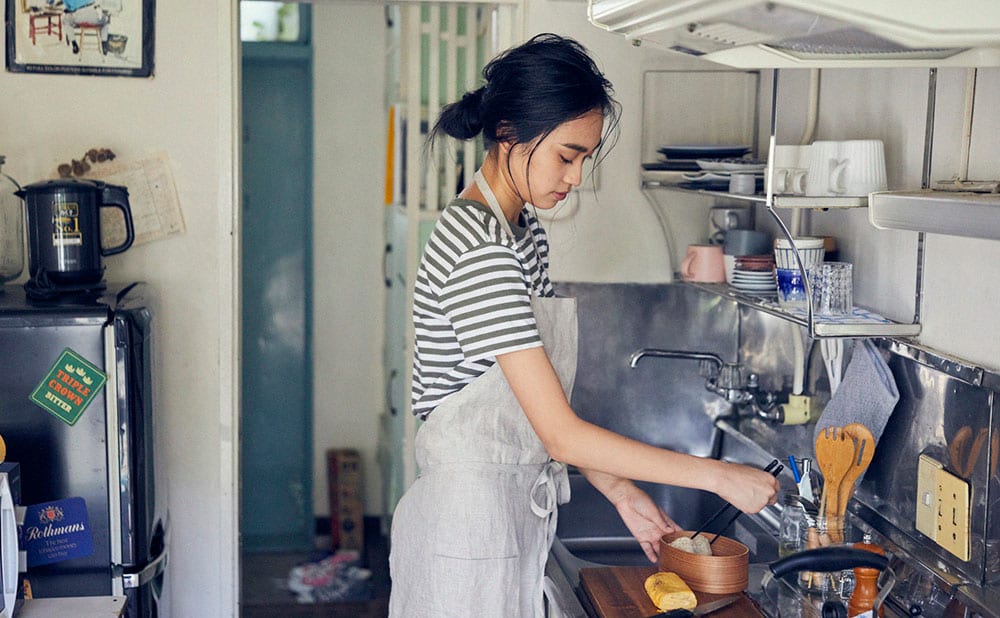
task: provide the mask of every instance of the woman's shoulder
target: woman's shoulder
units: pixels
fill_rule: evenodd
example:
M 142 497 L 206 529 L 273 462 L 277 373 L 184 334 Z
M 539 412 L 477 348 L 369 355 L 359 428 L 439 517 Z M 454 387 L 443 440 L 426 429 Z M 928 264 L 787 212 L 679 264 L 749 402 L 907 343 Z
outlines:
M 487 245 L 504 244 L 499 225 L 488 206 L 472 200 L 454 198 L 439 217 L 431 237 L 432 240 L 446 241 L 449 245 L 467 250 Z

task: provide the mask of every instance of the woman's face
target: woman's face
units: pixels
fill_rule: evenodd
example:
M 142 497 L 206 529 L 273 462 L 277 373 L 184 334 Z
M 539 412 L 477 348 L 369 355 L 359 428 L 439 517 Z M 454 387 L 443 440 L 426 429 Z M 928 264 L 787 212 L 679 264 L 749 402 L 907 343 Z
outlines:
M 510 150 L 509 169 L 518 194 L 539 209 L 550 209 L 565 198 L 573 188 L 579 186 L 582 180 L 584 162 L 591 157 L 601 141 L 604 117 L 600 110 L 593 110 L 577 118 L 563 123 L 543 139 L 513 146 Z

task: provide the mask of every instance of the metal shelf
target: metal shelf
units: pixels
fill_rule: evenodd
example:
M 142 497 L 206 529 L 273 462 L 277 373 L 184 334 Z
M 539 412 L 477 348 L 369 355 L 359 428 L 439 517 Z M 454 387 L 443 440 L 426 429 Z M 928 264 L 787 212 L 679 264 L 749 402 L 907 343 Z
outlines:
M 814 315 L 811 335 L 820 338 L 914 337 L 920 333 L 921 325 L 917 323 L 898 323 L 865 308 L 854 307 L 850 315 L 842 316 L 828 316 Z M 775 295 L 754 295 L 743 293 L 724 283 L 706 283 L 684 282 L 688 285 L 699 289 L 734 301 L 807 328 L 810 326 L 806 310 L 785 308 L 779 305 Z
M 701 189 L 694 189 L 677 185 L 686 181 L 679 174 L 691 172 L 653 171 L 642 171 L 641 178 L 644 188 L 656 187 L 673 191 L 766 204 L 767 199 L 765 194 L 748 195 Z M 858 208 L 864 208 L 868 206 L 868 196 L 838 196 L 830 197 L 818 196 L 774 195 L 772 204 L 777 208 L 839 209 Z

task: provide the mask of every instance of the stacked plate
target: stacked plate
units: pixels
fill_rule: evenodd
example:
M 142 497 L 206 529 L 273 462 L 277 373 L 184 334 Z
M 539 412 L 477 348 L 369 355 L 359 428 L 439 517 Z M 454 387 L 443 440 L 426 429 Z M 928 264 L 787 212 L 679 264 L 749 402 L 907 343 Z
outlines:
M 718 161 L 725 160 L 733 164 L 752 150 L 749 146 L 737 145 L 695 145 L 666 145 L 658 148 L 659 154 L 664 158 L 660 161 L 647 163 L 643 163 L 642 168 L 648 171 L 687 171 L 694 172 L 705 169 L 700 162 Z M 720 166 L 714 169 L 722 169 Z
M 731 287 L 744 293 L 760 295 L 768 295 L 776 293 L 776 281 L 774 271 L 774 255 L 746 255 L 736 257 L 732 278 L 730 282 Z

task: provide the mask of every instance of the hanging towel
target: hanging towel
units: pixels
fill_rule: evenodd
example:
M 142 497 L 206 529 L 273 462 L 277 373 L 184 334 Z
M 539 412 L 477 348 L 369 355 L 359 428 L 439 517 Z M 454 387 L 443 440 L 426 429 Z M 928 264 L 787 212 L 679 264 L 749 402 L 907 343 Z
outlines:
M 899 394 L 891 371 L 875 345 L 870 339 L 863 339 L 860 345 L 855 345 L 851 358 L 839 387 L 826 406 L 817 423 L 814 434 L 814 441 L 824 428 L 832 426 L 842 426 L 852 423 L 862 423 L 870 429 L 877 444 L 888 420 L 899 398 Z

